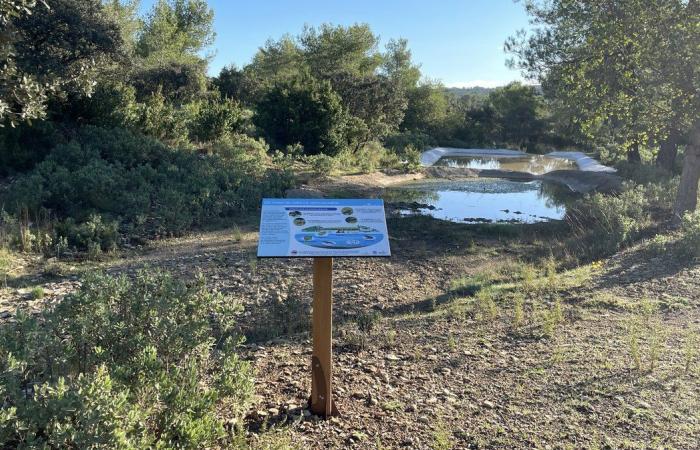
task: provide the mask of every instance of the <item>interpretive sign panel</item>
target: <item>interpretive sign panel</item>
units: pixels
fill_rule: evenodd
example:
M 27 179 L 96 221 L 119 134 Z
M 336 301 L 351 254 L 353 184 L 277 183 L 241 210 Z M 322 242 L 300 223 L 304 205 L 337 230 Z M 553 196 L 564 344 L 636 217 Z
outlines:
M 263 199 L 261 217 L 258 257 L 390 257 L 390 249 L 383 200 L 379 199 Z

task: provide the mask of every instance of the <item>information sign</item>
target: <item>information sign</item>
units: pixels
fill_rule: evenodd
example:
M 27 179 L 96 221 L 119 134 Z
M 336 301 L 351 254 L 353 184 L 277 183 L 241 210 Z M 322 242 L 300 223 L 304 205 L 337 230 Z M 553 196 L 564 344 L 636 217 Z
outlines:
M 390 257 L 390 249 L 383 200 L 379 199 L 264 199 L 262 205 L 258 257 Z

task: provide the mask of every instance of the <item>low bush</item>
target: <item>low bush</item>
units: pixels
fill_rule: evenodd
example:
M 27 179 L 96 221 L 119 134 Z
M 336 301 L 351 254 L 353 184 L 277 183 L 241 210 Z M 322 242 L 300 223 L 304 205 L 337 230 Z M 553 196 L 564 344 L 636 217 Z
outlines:
M 682 255 L 691 258 L 700 257 L 700 211 L 696 211 L 693 213 L 687 213 L 683 218 L 681 229 L 681 237 L 679 241 L 679 248 Z
M 199 142 L 209 142 L 228 137 L 232 134 L 246 131 L 247 123 L 252 116 L 252 112 L 248 110 L 244 110 L 236 101 L 229 99 L 216 99 L 197 104 L 197 112 L 189 127 L 189 137 Z
M 314 175 L 321 177 L 327 176 L 331 175 L 334 171 L 336 167 L 336 162 L 334 158 L 330 156 L 323 154 L 318 154 L 316 155 L 308 156 L 305 161 L 310 165 Z
M 12 263 L 13 259 L 11 253 L 6 249 L 0 246 L 0 288 L 5 287 L 7 283 L 7 279 Z
M 589 258 L 611 253 L 632 242 L 654 227 L 656 223 L 656 215 L 663 216 L 662 211 L 669 211 L 671 203 L 671 197 L 662 188 L 659 184 L 642 185 L 626 184 L 624 189 L 621 193 L 614 195 L 596 193 L 576 202 L 569 210 L 567 214 L 567 220 L 572 227 L 575 233 L 574 241 Z
M 164 273 L 141 272 L 132 280 L 99 275 L 89 276 L 78 292 L 67 296 L 56 306 L 37 316 L 18 313 L 16 322 L 4 324 L 0 332 L 0 392 L 4 400 L 0 413 L 0 448 L 225 448 L 232 436 L 225 426 L 225 419 L 239 420 L 252 397 L 251 368 L 236 355 L 235 318 L 239 310 L 237 305 L 220 295 L 208 293 L 201 278 L 189 286 Z
M 101 250 L 108 250 L 116 245 L 119 235 L 129 237 L 148 237 L 180 234 L 193 227 L 202 225 L 216 218 L 229 217 L 258 208 L 261 197 L 279 195 L 293 183 L 290 173 L 267 169 L 262 153 L 263 144 L 250 138 L 231 137 L 228 142 L 233 142 L 235 149 L 229 146 L 227 153 L 220 149 L 218 154 L 207 156 L 168 148 L 159 142 L 126 130 L 84 127 L 70 143 L 58 145 L 34 170 L 18 178 L 0 201 L 13 214 L 26 210 L 31 218 L 46 210 L 63 222 L 55 227 L 54 243 L 61 237 L 67 238 L 70 245 L 85 250 L 98 244 Z
M 384 145 L 391 150 L 399 154 L 403 153 L 409 146 L 420 152 L 437 145 L 436 140 L 427 134 L 416 131 L 405 131 L 387 137 L 384 141 Z

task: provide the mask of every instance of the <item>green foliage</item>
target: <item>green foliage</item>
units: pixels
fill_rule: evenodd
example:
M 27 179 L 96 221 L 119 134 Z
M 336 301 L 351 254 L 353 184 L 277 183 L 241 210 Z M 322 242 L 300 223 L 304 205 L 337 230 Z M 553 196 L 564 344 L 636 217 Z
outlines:
M 416 148 L 409 144 L 404 150 L 400 156 L 405 169 L 408 172 L 415 172 L 419 170 L 422 166 L 421 158 L 422 152 Z
M 420 67 L 412 62 L 412 54 L 408 46 L 408 41 L 405 39 L 390 39 L 386 45 L 386 51 L 383 57 L 382 70 L 395 84 L 406 93 L 417 86 L 421 77 Z
M 198 108 L 198 113 L 190 125 L 190 131 L 189 136 L 199 142 L 210 142 L 220 140 L 226 138 L 235 133 L 239 133 L 244 131 L 245 122 L 250 118 L 251 113 L 242 109 L 236 101 L 229 99 L 213 100 L 201 104 Z
M 235 163 L 244 168 L 254 175 L 263 175 L 265 167 L 263 163 L 270 159 L 268 155 L 269 147 L 265 141 L 261 138 L 254 138 L 244 134 L 232 134 L 221 137 L 211 144 L 211 150 L 214 154 L 231 163 Z
M 617 143 L 631 162 L 641 163 L 643 148 L 661 147 L 657 163 L 668 170 L 672 169 L 678 145 L 683 139 L 687 141 L 686 156 L 696 154 L 700 144 L 700 123 L 697 119 L 700 108 L 700 86 L 697 75 L 690 68 L 700 65 L 700 54 L 697 43 L 700 38 L 700 4 L 695 1 L 662 0 L 652 1 L 629 1 L 612 4 L 607 2 L 573 2 L 565 0 L 542 1 L 530 0 L 525 4 L 535 26 L 529 34 L 523 32 L 506 42 L 506 49 L 516 56 L 518 65 L 526 75 L 542 82 L 544 91 L 558 108 L 582 134 L 594 140 Z M 671 217 L 677 222 L 687 210 L 695 210 L 700 167 L 695 156 L 686 157 L 676 206 Z
M 88 277 L 78 292 L 67 296 L 56 306 L 37 317 L 18 314 L 16 322 L 5 324 L 0 332 L 0 388 L 5 402 L 0 423 L 0 443 L 3 447 L 40 448 L 186 448 L 225 447 L 228 437 L 224 425 L 225 418 L 239 418 L 250 400 L 253 392 L 250 366 L 236 356 L 235 321 L 238 306 L 221 296 L 208 293 L 201 278 L 190 287 L 166 274 L 142 272 L 133 280 L 97 275 Z
M 94 91 L 90 97 L 76 96 L 60 110 L 64 115 L 64 120 L 69 117 L 77 122 L 105 127 L 132 127 L 136 122 L 139 114 L 135 88 L 131 85 L 121 82 L 104 81 L 99 83 L 95 86 Z
M 334 158 L 330 156 L 323 154 L 308 156 L 305 160 L 309 163 L 314 174 L 319 177 L 325 177 L 333 174 L 336 167 L 336 162 Z
M 598 193 L 585 197 L 570 208 L 567 214 L 567 219 L 572 226 L 582 247 L 583 251 L 588 252 L 591 257 L 611 253 L 632 242 L 638 238 L 653 225 L 652 212 L 657 208 L 658 192 L 658 185 L 632 185 L 627 185 L 621 194 L 609 195 Z
M 355 156 L 358 166 L 359 171 L 362 173 L 370 173 L 376 171 L 379 167 L 388 165 L 388 151 L 378 142 L 369 142 L 361 147 L 357 152 Z
M 149 62 L 162 63 L 167 61 L 188 63 L 201 61 L 200 52 L 212 43 L 215 35 L 213 31 L 213 12 L 205 0 L 158 0 L 153 7 L 138 38 L 136 45 L 137 54 Z
M 119 242 L 118 223 L 115 221 L 106 221 L 100 214 L 92 214 L 84 223 L 76 224 L 74 219 L 69 217 L 65 220 L 60 222 L 55 225 L 55 235 L 66 240 L 66 242 L 82 250 L 87 250 L 90 257 L 97 257 L 101 252 L 115 250 Z
M 147 98 L 144 103 L 139 104 L 139 115 L 137 121 L 137 126 L 144 134 L 175 145 L 180 145 L 188 142 L 188 130 L 187 125 L 195 114 L 190 110 L 177 107 L 171 103 L 167 102 L 159 88 Z
M 542 333 L 549 338 L 553 337 L 556 330 L 564 322 L 564 317 L 561 302 L 561 300 L 557 297 L 552 305 L 547 309 L 542 311 L 540 320 L 541 320 Z
M 169 61 L 145 68 L 136 72 L 129 78 L 129 83 L 134 87 L 138 101 L 143 101 L 156 91 L 160 91 L 168 102 L 178 104 L 194 101 L 205 97 L 207 88 L 206 65 L 202 62 L 184 63 Z
M 455 444 L 453 436 L 451 431 L 447 428 L 441 419 L 436 425 L 435 429 L 432 434 L 432 441 L 431 448 L 434 450 L 450 450 L 454 448 Z
M 499 125 L 496 131 L 498 142 L 512 144 L 524 149 L 534 150 L 534 146 L 543 132 L 544 125 L 541 118 L 542 101 L 541 96 L 537 95 L 534 88 L 516 82 L 491 92 L 489 96 L 489 103 L 493 109 L 496 121 Z
M 6 286 L 7 282 L 7 278 L 9 273 L 12 266 L 13 258 L 11 253 L 4 247 L 0 246 L 0 287 Z
M 53 123 L 45 121 L 38 121 L 31 124 L 19 123 L 14 127 L 6 127 L 0 128 L 0 175 L 8 175 L 14 172 L 21 172 L 29 170 L 45 158 L 51 148 L 65 139 Z
M 421 152 L 436 144 L 432 137 L 424 133 L 413 131 L 404 131 L 389 136 L 383 141 L 386 147 L 398 153 L 405 152 L 408 147 L 411 147 Z
M 343 133 L 346 144 L 357 149 L 366 142 L 380 140 L 397 131 L 403 119 L 407 103 L 407 89 L 413 88 L 420 76 L 419 70 L 410 60 L 411 56 L 405 41 L 391 41 L 387 44 L 386 53 L 382 54 L 377 47 L 379 39 L 366 24 L 358 24 L 346 27 L 325 24 L 317 28 L 307 28 L 296 38 L 287 35 L 277 41 L 269 41 L 254 57 L 252 63 L 240 70 L 231 67 L 224 70 L 216 82 L 222 93 L 238 98 L 245 102 L 255 102 L 257 109 L 261 109 L 259 99 L 282 86 L 295 82 L 311 86 L 320 83 L 330 83 L 330 90 L 338 95 L 346 115 Z M 279 112 L 280 116 L 293 123 L 300 119 L 293 109 L 286 108 L 287 113 Z M 269 136 L 275 131 L 271 122 L 259 122 L 260 128 Z M 270 142 L 281 149 L 285 146 Z
M 659 316 L 657 304 L 647 299 L 643 299 L 637 307 L 635 315 L 629 319 L 626 325 L 629 351 L 632 360 L 635 367 L 638 371 L 646 371 L 653 372 L 657 366 L 666 344 L 667 335 Z
M 30 295 L 33 300 L 37 300 L 45 298 L 44 297 L 45 293 L 43 288 L 39 286 L 38 286 L 36 287 L 35 287 L 31 290 Z
M 83 249 L 91 242 L 98 242 L 103 251 L 113 247 L 117 234 L 149 236 L 183 232 L 217 217 L 229 217 L 258 207 L 263 195 L 279 195 L 292 184 L 288 174 L 265 170 L 258 153 L 246 154 L 246 142 L 241 142 L 234 158 L 215 155 L 205 157 L 168 148 L 158 142 L 124 130 L 84 127 L 70 143 L 57 146 L 48 158 L 30 172 L 16 180 L 3 200 L 10 209 L 22 207 L 35 214 L 46 208 L 67 222 L 56 227 L 56 231 L 69 239 L 70 244 Z M 252 140 L 254 149 L 259 152 L 259 142 Z
M 257 112 L 254 119 L 255 124 L 262 129 L 268 141 L 274 146 L 281 148 L 298 143 L 302 145 L 306 154 L 312 155 L 320 153 L 331 155 L 338 154 L 347 144 L 347 117 L 342 105 L 340 97 L 333 90 L 329 82 L 320 82 L 309 76 L 276 84 L 257 104 Z
M 448 98 L 442 85 L 429 83 L 425 83 L 408 92 L 408 105 L 404 119 L 401 126 L 403 130 L 411 130 L 431 134 L 433 134 L 440 129 L 443 125 L 448 113 Z
M 700 210 L 693 213 L 687 213 L 683 218 L 681 229 L 681 238 L 679 241 L 680 251 L 683 256 L 690 257 L 700 257 Z
M 335 72 L 348 73 L 359 76 L 373 74 L 382 62 L 382 56 L 377 50 L 379 39 L 371 30 L 367 24 L 357 24 L 346 27 L 324 24 L 317 28 L 311 27 L 305 27 L 298 39 L 306 62 L 310 69 L 312 74 L 318 77 L 327 75 Z
M 14 125 L 18 123 L 45 117 L 48 101 L 71 92 L 88 94 L 92 91 L 95 72 L 101 64 L 119 58 L 121 53 L 121 38 L 118 26 L 105 15 L 100 0 L 52 0 L 49 5 L 45 1 L 25 0 L 4 0 L 0 6 L 0 28 L 4 31 L 0 43 L 0 56 L 3 61 L 0 71 L 0 123 L 8 121 Z

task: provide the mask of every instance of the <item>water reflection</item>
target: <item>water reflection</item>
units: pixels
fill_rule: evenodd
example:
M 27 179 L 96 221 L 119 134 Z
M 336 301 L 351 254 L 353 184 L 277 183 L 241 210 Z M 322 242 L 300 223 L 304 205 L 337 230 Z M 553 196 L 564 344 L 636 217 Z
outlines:
M 456 167 L 483 170 L 489 169 L 496 170 L 505 170 L 526 172 L 538 175 L 556 170 L 577 170 L 578 167 L 575 162 L 565 159 L 536 155 L 530 155 L 522 157 L 477 157 L 467 156 L 443 157 L 434 165 L 439 166 Z
M 438 219 L 464 223 L 497 222 L 515 222 L 530 223 L 563 219 L 566 212 L 564 201 L 558 194 L 556 189 L 539 181 L 524 182 L 499 179 L 480 179 L 459 181 L 441 180 L 428 180 L 408 183 L 388 189 L 383 196 L 386 202 L 400 205 L 399 212 L 405 215 L 420 214 L 429 215 Z

